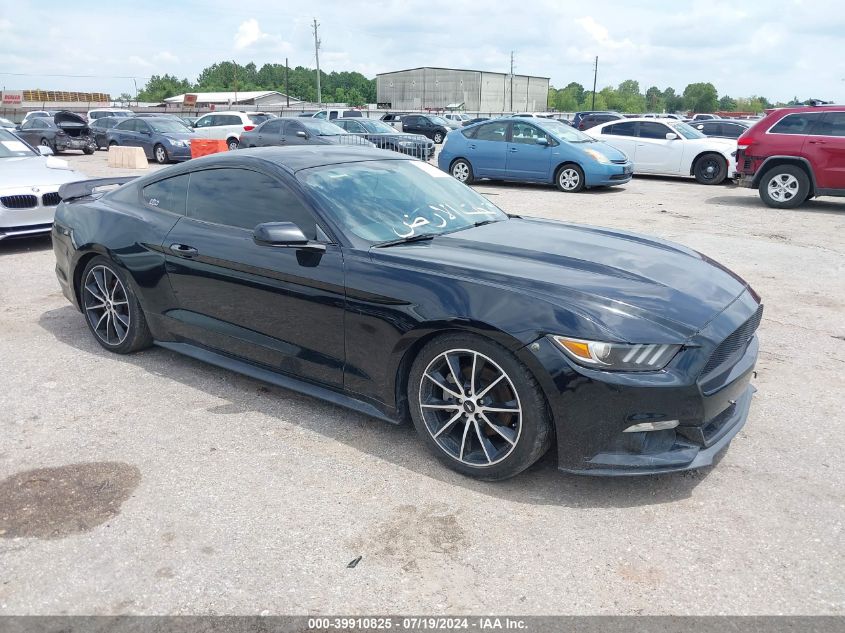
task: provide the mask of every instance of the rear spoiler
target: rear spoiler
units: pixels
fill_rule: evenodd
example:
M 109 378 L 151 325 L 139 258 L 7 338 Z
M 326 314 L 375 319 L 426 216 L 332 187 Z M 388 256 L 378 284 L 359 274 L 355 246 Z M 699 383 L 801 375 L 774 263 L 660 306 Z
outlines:
M 118 177 L 93 179 L 68 183 L 61 185 L 58 192 L 62 201 L 67 201 L 94 196 L 95 193 L 106 193 L 97 189 L 111 189 L 129 182 L 136 179 L 137 175 L 129 177 Z

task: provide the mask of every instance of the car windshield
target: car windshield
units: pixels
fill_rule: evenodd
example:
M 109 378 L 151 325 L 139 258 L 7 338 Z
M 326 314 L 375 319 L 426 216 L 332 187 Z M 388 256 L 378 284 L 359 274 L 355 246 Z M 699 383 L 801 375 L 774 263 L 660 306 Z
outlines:
M 147 119 L 147 122 L 153 130 L 159 133 L 186 133 L 192 131 L 183 123 L 176 119 L 165 118 L 160 118 Z
M 440 125 L 448 125 L 448 124 L 442 117 L 438 116 L 429 116 L 430 120 L 434 123 Z
M 4 158 L 23 157 L 29 157 L 38 154 L 14 134 L 4 129 L 0 128 L 0 159 Z
M 596 141 L 592 137 L 566 124 L 556 120 L 537 118 L 534 122 L 537 126 L 561 140 L 570 143 L 586 143 Z
M 397 130 L 391 126 L 378 120 L 362 120 L 358 122 L 361 123 L 367 131 L 374 133 L 397 133 Z
M 344 134 L 348 133 L 344 129 L 334 124 L 324 120 L 318 119 L 306 119 L 301 121 L 302 124 L 316 135 L 319 136 L 330 136 Z
M 420 236 L 446 234 L 470 227 L 482 222 L 507 220 L 507 215 L 474 190 L 460 183 L 446 173 L 424 162 L 413 160 L 385 160 L 349 163 L 312 168 L 299 172 L 298 177 L 306 188 L 313 193 L 345 232 L 372 244 Z
M 670 126 L 683 137 L 687 139 L 696 139 L 707 138 L 704 134 L 685 123 L 681 122 L 669 122 Z

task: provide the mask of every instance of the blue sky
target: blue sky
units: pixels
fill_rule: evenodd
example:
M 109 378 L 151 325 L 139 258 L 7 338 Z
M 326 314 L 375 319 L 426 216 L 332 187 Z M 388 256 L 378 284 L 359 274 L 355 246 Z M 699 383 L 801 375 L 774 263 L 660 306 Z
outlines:
M 507 71 L 511 49 L 515 50 L 517 72 L 551 77 L 552 85 L 560 87 L 571 81 L 591 85 L 593 57 L 599 55 L 599 88 L 630 78 L 639 81 L 641 88 L 672 86 L 680 92 L 688 82 L 712 81 L 720 93 L 736 96 L 764 95 L 773 100 L 814 97 L 845 101 L 845 14 L 840 0 L 763 0 L 688 2 L 638 2 L 535 0 L 484 3 L 453 0 L 334 2 L 237 3 L 230 0 L 146 0 L 141 3 L 38 0 L 0 0 L 0 85 L 10 89 L 33 88 L 134 93 L 133 76 L 141 88 L 148 76 L 167 72 L 194 80 L 203 67 L 223 59 L 283 63 L 286 56 L 292 65 L 314 66 L 311 20 L 316 17 L 321 26 L 321 67 L 325 70 L 358 70 L 371 78 L 378 72 L 425 65 Z M 72 78 L 47 75 L 98 75 Z

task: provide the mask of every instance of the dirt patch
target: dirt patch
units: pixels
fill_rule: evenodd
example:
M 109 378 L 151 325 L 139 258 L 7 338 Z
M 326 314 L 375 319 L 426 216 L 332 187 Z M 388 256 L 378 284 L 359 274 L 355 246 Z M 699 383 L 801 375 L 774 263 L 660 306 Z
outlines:
M 119 462 L 95 462 L 26 471 L 14 475 L 0 482 L 0 538 L 26 537 L 48 539 L 60 538 L 89 531 L 119 514 L 122 503 L 128 499 L 141 480 L 140 471 L 134 466 Z

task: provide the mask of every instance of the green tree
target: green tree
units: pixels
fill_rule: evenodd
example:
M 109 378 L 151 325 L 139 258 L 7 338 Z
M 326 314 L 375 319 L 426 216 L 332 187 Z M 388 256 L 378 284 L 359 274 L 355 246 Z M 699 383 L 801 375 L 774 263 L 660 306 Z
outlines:
M 663 92 L 663 97 L 664 109 L 669 113 L 675 113 L 684 109 L 684 100 L 682 96 L 676 94 L 675 90 L 668 86 Z
M 719 111 L 736 111 L 737 107 L 737 101 L 726 94 L 719 99 L 718 106 Z
M 714 112 L 718 106 L 718 94 L 716 89 L 711 82 L 703 83 L 689 84 L 685 89 L 683 95 L 683 102 L 686 109 L 694 113 L 705 113 Z
M 645 95 L 646 110 L 650 112 L 662 112 L 665 106 L 663 98 L 663 94 L 657 86 L 653 86 L 648 88 Z
M 186 79 L 179 79 L 175 76 L 166 74 L 162 75 L 153 75 L 139 93 L 137 97 L 139 101 L 156 102 L 160 102 L 169 97 L 188 92 L 194 89 L 193 85 Z

